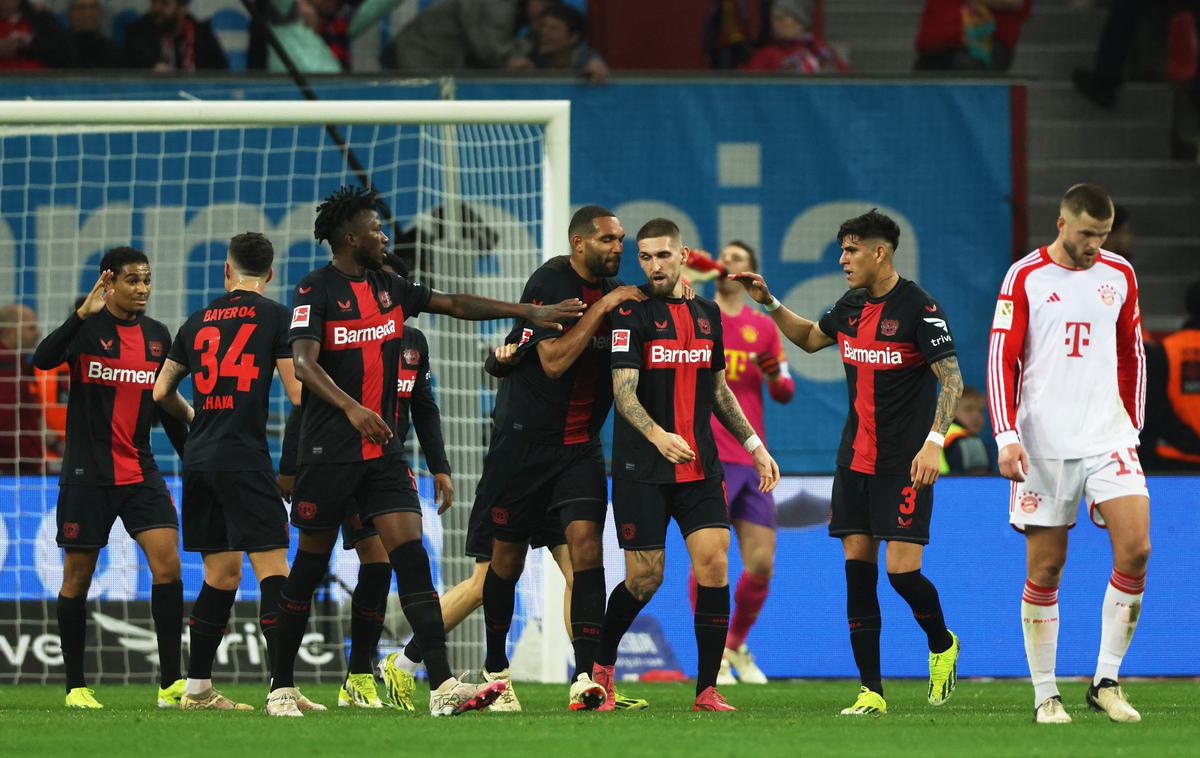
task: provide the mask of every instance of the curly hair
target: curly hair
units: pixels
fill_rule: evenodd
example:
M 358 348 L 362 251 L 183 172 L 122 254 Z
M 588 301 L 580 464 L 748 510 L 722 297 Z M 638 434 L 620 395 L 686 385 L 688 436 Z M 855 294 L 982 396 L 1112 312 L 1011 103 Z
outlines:
M 360 213 L 371 210 L 378 211 L 380 207 L 377 190 L 370 187 L 357 187 L 343 186 L 338 189 L 317 206 L 317 216 L 314 226 L 314 238 L 319 241 L 326 241 L 333 248 L 347 232 L 346 227 L 356 219 Z

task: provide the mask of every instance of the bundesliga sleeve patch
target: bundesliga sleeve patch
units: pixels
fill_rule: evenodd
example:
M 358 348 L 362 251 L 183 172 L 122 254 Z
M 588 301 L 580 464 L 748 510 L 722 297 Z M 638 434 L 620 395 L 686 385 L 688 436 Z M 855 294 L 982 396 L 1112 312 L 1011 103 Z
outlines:
M 1013 302 L 1009 300 L 998 300 L 996 308 L 992 329 L 1007 330 L 1011 328 L 1013 317 Z
M 302 305 L 294 307 L 291 323 L 291 328 L 302 327 L 308 327 L 310 319 L 310 305 Z
M 616 329 L 612 331 L 611 340 L 611 348 L 612 352 L 629 352 L 630 346 L 630 330 L 626 329 Z

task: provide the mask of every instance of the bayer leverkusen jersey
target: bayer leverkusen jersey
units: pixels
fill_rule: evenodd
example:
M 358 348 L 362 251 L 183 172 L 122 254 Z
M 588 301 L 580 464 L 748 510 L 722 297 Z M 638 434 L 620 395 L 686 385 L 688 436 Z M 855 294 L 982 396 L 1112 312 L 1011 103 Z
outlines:
M 193 379 L 193 405 L 195 417 L 191 426 L 183 460 L 184 469 L 191 471 L 273 471 L 265 437 L 269 395 L 277 359 L 291 357 L 291 349 L 288 343 L 289 313 L 284 306 L 255 292 L 240 290 L 224 294 L 192 315 L 180 329 L 168 357 L 187 368 Z
M 312 339 L 320 342 L 319 364 L 342 391 L 379 415 L 389 426 L 394 427 L 399 363 L 404 320 L 421 312 L 429 302 L 431 289 L 383 271 L 366 271 L 363 277 L 349 277 L 330 264 L 309 274 L 296 286 L 289 340 Z M 337 463 L 369 460 L 388 455 L 402 456 L 402 441 L 392 440 L 385 445 L 371 444 L 351 425 L 342 411 L 324 401 L 306 387 L 303 393 L 304 410 L 299 443 L 299 463 Z
M 517 428 L 529 439 L 545 444 L 580 444 L 596 438 L 612 406 L 612 385 L 608 359 L 610 320 L 606 317 L 578 358 L 559 378 L 552 378 L 544 372 L 536 345 L 544 339 L 562 337 L 574 324 L 565 325 L 563 331 L 520 322 L 514 327 L 522 357 L 501 386 L 497 397 L 495 423 L 498 429 Z M 579 298 L 590 306 L 621 283 L 615 278 L 605 278 L 593 284 L 586 281 L 571 266 L 569 255 L 550 259 L 536 270 L 527 282 L 521 298 L 522 303 L 556 303 L 569 298 Z
M 850 406 L 836 464 L 863 473 L 907 474 L 931 428 L 935 410 L 937 380 L 928 365 L 955 354 L 955 344 L 944 312 L 938 303 L 914 282 L 903 278 L 882 298 L 870 298 L 865 288 L 848 291 L 819 321 L 820 330 L 835 340 L 846 370 Z
M 130 321 L 117 320 L 106 308 L 82 321 L 73 312 L 66 322 L 42 341 L 34 360 L 41 367 L 68 362 L 71 374 L 66 431 L 66 443 L 60 478 L 63 484 L 125 485 L 154 480 L 161 477 L 151 451 L 150 430 L 158 415 L 152 394 L 156 376 L 171 346 L 170 333 L 162 323 L 142 315 Z
M 720 310 L 713 301 L 698 297 L 692 300 L 653 297 L 641 303 L 625 302 L 613 312 L 611 367 L 639 369 L 638 399 L 657 425 L 684 438 L 697 456 L 692 462 L 675 465 L 663 457 L 659 450 L 617 412 L 614 430 L 612 476 L 652 483 L 668 483 L 696 481 L 723 474 L 712 432 L 710 419 L 713 405 L 714 373 L 725 370 Z

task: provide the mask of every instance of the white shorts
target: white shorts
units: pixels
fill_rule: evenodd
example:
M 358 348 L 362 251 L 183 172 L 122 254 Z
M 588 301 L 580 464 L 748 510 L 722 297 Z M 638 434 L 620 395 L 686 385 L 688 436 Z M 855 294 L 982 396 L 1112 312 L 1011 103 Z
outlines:
M 1079 459 L 1031 459 L 1025 483 L 1012 482 L 1010 500 L 1010 523 L 1020 531 L 1025 526 L 1073 526 L 1076 521 L 1081 499 L 1086 503 L 1091 520 L 1098 526 L 1104 527 L 1104 520 L 1096 505 L 1121 496 L 1149 496 L 1144 473 L 1133 449 L 1109 452 Z

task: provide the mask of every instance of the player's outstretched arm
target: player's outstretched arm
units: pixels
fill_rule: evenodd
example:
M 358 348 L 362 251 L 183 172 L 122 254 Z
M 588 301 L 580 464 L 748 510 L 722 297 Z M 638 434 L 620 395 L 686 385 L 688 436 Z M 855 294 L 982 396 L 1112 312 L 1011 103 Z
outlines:
M 618 413 L 640 433 L 650 441 L 669 462 L 676 464 L 688 463 L 695 458 L 695 453 L 681 436 L 666 431 L 653 420 L 638 399 L 637 394 L 639 371 L 633 368 L 614 368 L 612 372 L 614 396 L 614 402 Z
M 631 285 L 623 285 L 606 294 L 602 299 L 591 306 L 574 327 L 563 336 L 539 341 L 536 346 L 543 370 L 552 380 L 561 377 L 575 362 L 583 352 L 602 323 L 605 316 L 610 313 L 622 303 L 628 301 L 641 302 L 647 299 L 647 295 L 639 288 Z
M 383 445 L 393 437 L 392 431 L 378 414 L 360 404 L 340 389 L 319 363 L 320 343 L 314 338 L 301 338 L 293 341 L 293 357 L 297 377 L 309 391 L 326 402 L 343 411 L 349 421 L 370 443 Z
M 172 417 L 186 424 L 191 424 L 194 418 L 194 410 L 178 391 L 178 386 L 184 377 L 189 373 L 187 367 L 168 357 L 164 362 L 155 383 L 153 390 L 153 400 L 161 409 Z
M 726 381 L 724 370 L 713 373 L 714 382 L 713 413 L 726 428 L 750 453 L 760 477 L 760 491 L 765 493 L 773 490 L 777 484 L 780 476 L 778 466 L 767 450 L 764 443 L 757 436 L 752 426 L 744 414 L 734 394 Z
M 433 291 L 425 310 L 467 320 L 485 320 L 505 318 L 520 318 L 540 327 L 562 330 L 562 322 L 581 317 L 587 306 L 579 298 L 572 298 L 553 305 L 538 305 L 526 303 L 513 303 L 464 294 L 449 294 Z
M 935 407 L 935 418 L 928 438 L 912 462 L 910 468 L 910 475 L 915 490 L 932 485 L 938 478 L 940 471 L 940 454 L 944 441 L 944 436 L 955 416 L 958 402 L 963 390 L 963 383 L 957 357 L 950 355 L 931 364 L 931 371 L 937 376 L 940 388 Z
M 292 406 L 299 406 L 302 401 L 302 383 L 296 378 L 294 358 L 277 358 L 276 363 L 277 371 L 286 394 Z
M 729 277 L 741 283 L 751 297 L 760 304 L 768 307 L 767 312 L 773 319 L 785 337 L 808 353 L 813 353 L 835 343 L 834 339 L 825 334 L 815 322 L 802 318 L 783 305 L 771 294 L 763 277 L 755 272 L 743 272 Z

